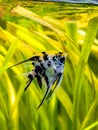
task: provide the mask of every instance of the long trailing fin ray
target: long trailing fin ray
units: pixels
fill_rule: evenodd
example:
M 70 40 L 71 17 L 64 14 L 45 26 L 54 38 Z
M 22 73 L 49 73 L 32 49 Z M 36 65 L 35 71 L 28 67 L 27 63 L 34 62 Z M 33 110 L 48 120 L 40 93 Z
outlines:
M 30 73 L 28 76 L 29 79 L 26 83 L 27 85 L 24 89 L 25 92 L 33 80 L 34 78 Z
M 31 83 L 33 79 L 31 81 L 30 79 L 26 82 L 28 83 L 26 87 L 25 86 L 24 90 L 25 92 Z
M 49 91 L 50 87 L 47 87 L 47 89 L 44 96 L 43 97 L 41 101 L 41 102 L 37 108 L 37 111 L 43 103 Z
M 40 56 L 36 56 L 32 57 L 26 60 L 20 62 L 9 67 L 8 69 L 21 64 L 26 62 L 33 61 L 37 60 L 39 57 Z
M 47 95 L 46 100 L 46 102 L 49 98 L 50 96 L 50 99 L 52 95 L 55 90 L 60 82 L 62 75 L 63 74 L 59 75 L 58 76 L 54 82 L 52 86 L 54 86 L 53 89 L 51 89 L 48 95 L 51 95 L 48 97 Z
M 62 76 L 62 74 L 61 74 L 59 75 L 58 76 L 55 82 L 56 82 L 56 83 L 52 91 L 53 93 L 54 91 L 58 85 Z

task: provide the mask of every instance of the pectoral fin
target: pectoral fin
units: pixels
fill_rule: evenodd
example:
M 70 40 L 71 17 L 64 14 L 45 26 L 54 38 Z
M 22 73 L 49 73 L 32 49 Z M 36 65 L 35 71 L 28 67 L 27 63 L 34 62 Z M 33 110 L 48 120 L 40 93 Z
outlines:
M 28 77 L 29 78 L 27 82 L 26 83 L 27 85 L 24 90 L 25 92 L 33 80 L 34 78 L 35 77 L 31 74 L 29 74 Z

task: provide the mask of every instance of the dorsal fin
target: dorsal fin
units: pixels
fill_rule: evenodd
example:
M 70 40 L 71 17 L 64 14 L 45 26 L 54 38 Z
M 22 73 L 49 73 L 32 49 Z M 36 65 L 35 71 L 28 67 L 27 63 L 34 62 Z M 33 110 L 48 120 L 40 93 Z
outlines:
M 18 65 L 26 62 L 33 61 L 38 61 L 39 60 L 39 56 L 36 56 L 32 57 L 26 60 L 20 62 L 9 67 L 8 69 Z

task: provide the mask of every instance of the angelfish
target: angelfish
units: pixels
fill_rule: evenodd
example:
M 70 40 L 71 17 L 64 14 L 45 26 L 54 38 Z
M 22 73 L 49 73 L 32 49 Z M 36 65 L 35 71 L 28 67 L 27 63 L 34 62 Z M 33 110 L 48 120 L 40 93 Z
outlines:
M 28 74 L 28 81 L 25 83 L 27 84 L 25 88 L 24 89 L 25 92 L 35 77 L 37 80 L 38 84 L 41 89 L 42 87 L 42 80 L 43 78 L 45 82 L 47 87 L 46 91 L 38 107 L 37 108 L 38 110 L 43 103 L 49 92 L 52 86 L 55 84 L 54 90 L 55 89 L 57 85 L 58 85 L 62 78 L 62 73 L 63 75 L 65 61 L 67 57 L 67 52 L 66 54 L 63 52 L 57 52 L 53 53 L 55 52 L 49 54 L 48 52 L 41 52 L 40 55 L 35 55 L 32 57 L 28 59 L 11 66 L 12 67 L 8 67 L 11 68 L 17 65 L 27 62 L 31 61 L 33 66 L 34 66 L 34 69 L 30 72 Z

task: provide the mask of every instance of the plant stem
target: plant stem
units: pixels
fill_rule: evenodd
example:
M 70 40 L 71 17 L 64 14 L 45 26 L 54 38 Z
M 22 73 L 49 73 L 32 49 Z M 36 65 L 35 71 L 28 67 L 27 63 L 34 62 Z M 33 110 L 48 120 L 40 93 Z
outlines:
M 77 72 L 75 82 L 74 92 L 73 105 L 73 130 L 77 130 L 78 128 L 78 118 L 79 102 L 81 90 L 81 86 L 84 73 L 85 65 L 86 65 L 90 54 L 91 48 L 93 44 L 94 40 L 95 39 L 98 27 L 98 17 L 93 17 L 95 18 L 91 19 L 88 25 L 87 31 L 84 41 L 83 46 L 81 52 L 79 63 L 77 70 Z

